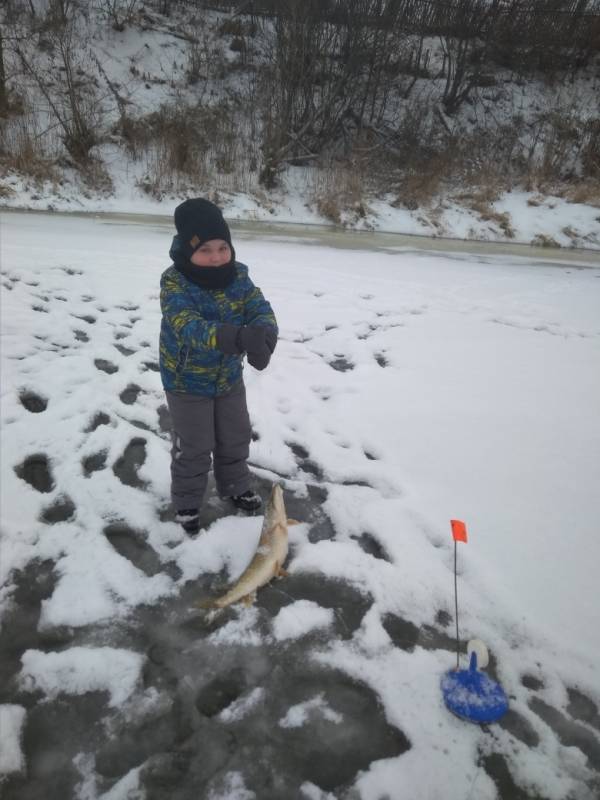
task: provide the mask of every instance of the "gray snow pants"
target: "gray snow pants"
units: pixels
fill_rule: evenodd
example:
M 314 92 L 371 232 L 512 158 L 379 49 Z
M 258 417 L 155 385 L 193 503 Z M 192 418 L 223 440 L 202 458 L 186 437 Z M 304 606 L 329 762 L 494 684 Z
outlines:
M 165 391 L 172 422 L 171 477 L 171 492 L 173 504 L 176 511 L 201 507 L 206 489 L 213 453 L 215 479 L 219 495 L 223 497 L 240 495 L 250 488 L 251 480 L 247 464 L 251 431 L 244 384 L 241 380 L 229 393 L 213 398 Z

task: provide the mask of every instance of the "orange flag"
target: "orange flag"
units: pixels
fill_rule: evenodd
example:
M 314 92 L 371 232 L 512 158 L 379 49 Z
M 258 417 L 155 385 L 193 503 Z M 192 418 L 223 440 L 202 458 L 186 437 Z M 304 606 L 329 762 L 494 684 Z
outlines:
M 451 520 L 451 524 L 453 539 L 457 541 L 467 542 L 467 532 L 466 525 L 463 521 L 457 520 Z

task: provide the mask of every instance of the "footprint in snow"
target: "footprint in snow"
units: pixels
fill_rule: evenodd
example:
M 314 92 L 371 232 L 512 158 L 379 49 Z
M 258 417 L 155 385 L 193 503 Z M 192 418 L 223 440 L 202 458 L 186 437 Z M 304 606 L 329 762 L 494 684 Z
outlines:
M 538 746 L 540 741 L 540 737 L 530 721 L 513 708 L 509 708 L 508 712 L 498 721 L 498 725 L 524 744 L 530 748 L 534 748 Z
M 74 318 L 79 319 L 85 322 L 90 325 L 95 323 L 97 318 L 93 316 L 88 314 L 84 315 L 71 314 Z
M 116 461 L 113 467 L 113 471 L 116 477 L 124 484 L 136 488 L 145 488 L 147 483 L 139 478 L 138 473 L 138 469 L 144 464 L 146 457 L 146 440 L 142 438 L 134 438 L 129 442 L 124 451 L 122 456 Z
M 359 536 L 353 536 L 352 538 L 356 540 L 358 544 L 364 552 L 378 559 L 392 563 L 392 560 L 384 548 L 370 532 L 364 532 Z
M 48 400 L 35 392 L 29 390 L 25 390 L 19 393 L 19 399 L 21 403 L 26 409 L 32 413 L 40 413 L 46 410 L 48 404 Z
M 86 477 L 90 477 L 93 472 L 103 470 L 106 466 L 106 461 L 108 454 L 108 450 L 104 450 L 86 457 L 82 459 L 82 468 Z
M 110 417 L 104 412 L 97 412 L 94 416 L 89 424 L 83 432 L 88 433 L 92 432 L 102 425 L 108 425 L 110 422 Z
M 157 362 L 151 361 L 145 361 L 142 365 L 145 370 L 148 371 L 159 372 L 159 365 Z
M 67 496 L 60 496 L 55 500 L 53 504 L 45 508 L 41 515 L 40 519 L 44 522 L 51 525 L 60 522 L 67 521 L 75 515 L 76 508 L 72 500 Z
M 352 480 L 348 479 L 350 480 L 345 480 L 341 482 L 341 486 L 355 487 L 368 488 L 375 489 L 375 487 L 367 481 L 361 480 Z
M 528 674 L 524 674 L 521 679 L 521 682 L 524 687 L 532 691 L 538 691 L 544 688 L 544 684 L 542 680 L 534 676 Z
M 550 727 L 563 746 L 578 748 L 587 758 L 589 767 L 597 771 L 600 770 L 600 742 L 595 734 L 582 724 L 572 720 L 560 710 L 548 704 L 539 697 L 534 696 L 528 700 L 528 707 Z
M 310 459 L 308 451 L 302 446 L 300 444 L 285 442 L 294 455 L 299 468 L 305 472 L 313 475 L 318 480 L 322 480 L 323 476 L 323 471 L 314 461 Z
M 133 349 L 117 343 L 118 344 L 114 344 L 114 346 L 122 355 L 127 357 L 132 355 L 137 351 Z
M 331 367 L 337 371 L 346 372 L 354 369 L 354 364 L 346 359 L 343 355 L 336 354 L 336 356 L 333 361 L 329 361 L 327 362 Z
M 124 404 L 129 405 L 133 405 L 137 400 L 139 395 L 142 391 L 141 387 L 135 384 L 129 384 L 119 395 L 120 399 Z
M 104 372 L 108 374 L 113 374 L 120 370 L 118 366 L 107 360 L 103 359 L 95 359 L 94 364 L 97 369 Z
M 567 692 L 569 699 L 567 710 L 571 717 L 587 723 L 595 728 L 600 732 L 600 713 L 598 707 L 594 701 L 578 689 L 574 688 L 567 688 Z
M 45 454 L 39 453 L 27 457 L 21 464 L 14 467 L 14 470 L 18 476 L 40 493 L 50 493 L 54 488 L 54 481 L 52 475 L 48 458 Z
M 150 577 L 163 571 L 161 561 L 157 553 L 145 540 L 142 534 L 122 522 L 116 522 L 108 525 L 104 528 L 103 533 L 115 551 L 132 563 L 135 567 Z

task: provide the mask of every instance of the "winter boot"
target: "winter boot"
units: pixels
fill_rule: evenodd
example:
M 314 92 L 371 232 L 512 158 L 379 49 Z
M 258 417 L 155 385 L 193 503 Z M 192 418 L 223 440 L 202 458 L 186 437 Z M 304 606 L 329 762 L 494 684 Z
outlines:
M 251 514 L 255 513 L 262 507 L 262 501 L 259 495 L 251 490 L 247 490 L 247 491 L 237 496 L 233 496 L 230 498 L 235 506 L 239 509 Z
M 182 525 L 185 532 L 191 535 L 197 534 L 200 528 L 199 517 L 199 509 L 197 508 L 181 510 L 176 512 L 175 521 Z

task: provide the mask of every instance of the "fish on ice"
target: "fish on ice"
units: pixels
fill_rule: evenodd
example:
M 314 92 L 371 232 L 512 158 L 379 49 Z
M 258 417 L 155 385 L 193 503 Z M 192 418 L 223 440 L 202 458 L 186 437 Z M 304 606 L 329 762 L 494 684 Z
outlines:
M 201 606 L 205 608 L 224 608 L 240 601 L 250 604 L 254 600 L 257 589 L 265 585 L 275 577 L 286 575 L 283 565 L 288 553 L 288 524 L 295 524 L 295 521 L 287 519 L 282 487 L 276 483 L 273 487 L 266 508 L 261 533 L 257 549 L 250 563 L 234 585 L 223 595 L 215 599 L 202 602 Z

